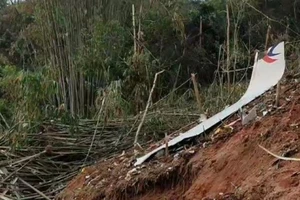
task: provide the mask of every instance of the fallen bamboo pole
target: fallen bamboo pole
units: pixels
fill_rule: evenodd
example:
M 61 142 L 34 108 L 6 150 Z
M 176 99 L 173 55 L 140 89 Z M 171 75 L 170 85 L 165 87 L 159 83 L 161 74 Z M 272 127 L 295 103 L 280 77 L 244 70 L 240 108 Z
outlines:
M 134 141 L 134 145 L 135 147 L 137 146 L 141 146 L 138 143 L 138 137 L 143 124 L 145 120 L 146 115 L 149 108 L 152 97 L 153 91 L 154 93 L 154 88 L 155 88 L 158 76 L 159 75 L 163 73 L 165 71 L 163 70 L 159 72 L 155 74 L 155 75 L 153 83 L 148 99 L 145 111 L 144 111 L 142 119 L 140 123 L 136 132 L 136 133 Z

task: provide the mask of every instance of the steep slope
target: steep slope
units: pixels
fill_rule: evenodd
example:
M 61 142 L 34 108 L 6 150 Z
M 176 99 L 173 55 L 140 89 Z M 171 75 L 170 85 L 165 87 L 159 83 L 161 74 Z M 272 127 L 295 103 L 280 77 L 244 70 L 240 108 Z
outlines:
M 242 126 L 240 121 L 233 124 L 233 132 L 221 131 L 214 135 L 214 140 L 208 141 L 198 140 L 197 145 L 189 146 L 172 156 L 156 158 L 138 168 L 133 168 L 132 155 L 128 153 L 86 169 L 74 179 L 57 199 L 83 199 L 87 200 L 102 199 L 133 199 L 138 200 L 171 199 L 182 199 L 186 200 L 201 199 L 299 199 L 300 193 L 300 187 L 299 183 L 300 177 L 300 162 L 278 160 L 259 147 L 260 145 L 279 155 L 300 157 L 299 151 L 300 145 L 299 139 L 300 133 L 300 96 L 298 84 L 286 84 L 282 89 L 280 108 L 273 108 L 274 93 L 269 93 L 254 103 L 264 111 L 269 111 L 265 117 L 259 112 L 260 117 L 254 122 L 246 126 Z M 234 117 L 226 122 L 227 124 L 238 119 Z

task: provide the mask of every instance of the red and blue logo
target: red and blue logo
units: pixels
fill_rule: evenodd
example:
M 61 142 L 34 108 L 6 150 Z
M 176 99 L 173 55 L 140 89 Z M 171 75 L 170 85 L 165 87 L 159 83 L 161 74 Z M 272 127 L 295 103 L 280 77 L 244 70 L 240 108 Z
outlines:
M 268 63 L 272 63 L 278 60 L 279 59 L 274 59 L 273 57 L 278 55 L 281 53 L 273 53 L 274 50 L 276 46 L 273 46 L 269 51 L 263 58 L 264 61 Z

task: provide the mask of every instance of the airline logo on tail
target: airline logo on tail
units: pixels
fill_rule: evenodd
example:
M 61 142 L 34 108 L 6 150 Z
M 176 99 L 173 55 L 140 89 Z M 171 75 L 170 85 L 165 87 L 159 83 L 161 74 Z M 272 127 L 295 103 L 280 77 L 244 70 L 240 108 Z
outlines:
M 276 46 L 273 46 L 269 51 L 263 58 L 264 61 L 268 63 L 272 63 L 278 60 L 279 59 L 274 59 L 273 57 L 278 55 L 281 53 L 273 53 L 274 50 Z

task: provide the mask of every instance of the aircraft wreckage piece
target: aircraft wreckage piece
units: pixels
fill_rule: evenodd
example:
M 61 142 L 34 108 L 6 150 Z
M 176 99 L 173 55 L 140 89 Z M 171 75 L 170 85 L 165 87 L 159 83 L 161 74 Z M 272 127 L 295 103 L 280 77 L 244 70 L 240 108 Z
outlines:
M 282 42 L 268 49 L 268 53 L 261 59 L 257 60 L 257 53 L 253 69 L 251 79 L 248 88 L 244 94 L 239 101 L 220 112 L 184 133 L 182 133 L 168 142 L 168 148 L 186 139 L 198 136 L 208 129 L 212 127 L 229 116 L 237 111 L 245 105 L 249 103 L 270 89 L 278 83 L 284 74 L 285 68 L 284 42 Z M 136 166 L 141 164 L 147 160 L 151 156 L 166 147 L 166 143 L 145 155 L 137 159 L 134 165 Z

